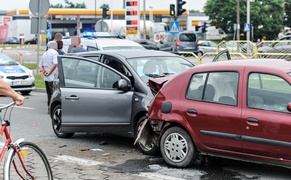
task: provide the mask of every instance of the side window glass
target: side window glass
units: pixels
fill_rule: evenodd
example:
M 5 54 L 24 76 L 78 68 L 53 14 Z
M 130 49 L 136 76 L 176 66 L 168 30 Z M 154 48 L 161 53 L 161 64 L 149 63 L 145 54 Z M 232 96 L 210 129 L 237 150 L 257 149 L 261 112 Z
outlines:
M 121 78 L 121 76 L 113 71 L 107 68 L 103 67 L 101 69 L 102 74 L 101 72 L 101 77 L 100 88 L 107 89 L 117 89 L 117 84 L 118 82 Z
M 251 73 L 248 78 L 247 105 L 250 108 L 254 108 L 273 111 L 284 112 L 288 112 L 287 109 L 287 105 L 291 100 L 291 88 L 288 82 L 287 82 L 282 78 L 278 76 L 270 74 L 255 73 Z
M 203 92 L 203 88 L 204 86 L 207 73 L 201 73 L 197 74 L 194 74 L 191 79 L 187 90 L 186 97 L 187 99 L 192 100 L 197 100 L 201 101 L 202 99 Z
M 209 73 L 209 75 L 206 88 L 207 88 L 209 86 L 208 92 L 207 94 L 207 89 L 205 91 L 204 99 L 208 99 L 206 100 L 209 101 L 216 102 L 222 104 L 237 106 L 237 96 L 238 86 L 239 74 L 236 72 L 211 72 L 213 73 Z
M 87 51 L 98 51 L 98 48 L 97 47 L 87 46 Z
M 81 60 L 65 58 L 66 59 L 62 59 L 62 66 L 64 74 L 64 81 L 65 87 L 73 87 L 92 88 L 96 88 L 96 80 L 97 78 L 96 73 L 98 66 L 97 64 L 85 60 Z

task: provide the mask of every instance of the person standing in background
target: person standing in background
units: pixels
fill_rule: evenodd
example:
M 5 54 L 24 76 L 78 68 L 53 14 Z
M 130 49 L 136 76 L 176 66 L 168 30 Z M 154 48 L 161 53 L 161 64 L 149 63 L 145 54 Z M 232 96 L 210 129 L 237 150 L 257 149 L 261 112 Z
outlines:
M 284 30 L 282 29 L 278 35 L 278 39 L 280 39 L 284 37 L 285 35 L 284 34 Z
M 76 53 L 85 52 L 87 51 L 81 46 L 81 38 L 78 36 L 75 36 L 71 37 L 71 44 L 73 47 L 71 51 L 72 53 Z
M 65 53 L 63 49 L 63 42 L 64 41 L 60 40 L 58 41 L 57 42 L 57 51 L 59 55 L 64 55 Z
M 57 58 L 58 54 L 57 49 L 57 42 L 53 41 L 49 43 L 49 48 L 43 55 L 39 63 L 39 67 L 40 71 L 44 76 L 45 85 L 47 94 L 47 105 L 49 106 L 52 93 L 53 93 L 53 81 L 55 77 L 56 70 L 57 64 Z

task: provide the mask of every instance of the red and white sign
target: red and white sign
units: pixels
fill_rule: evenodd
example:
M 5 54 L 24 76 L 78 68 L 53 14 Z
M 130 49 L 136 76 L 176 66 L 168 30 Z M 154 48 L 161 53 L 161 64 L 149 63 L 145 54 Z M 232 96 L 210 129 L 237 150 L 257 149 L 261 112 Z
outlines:
M 2 42 L 6 41 L 6 40 L 8 36 L 8 30 L 9 26 L 8 25 L 11 20 L 12 22 L 12 17 L 8 16 L 2 16 L 4 17 L 0 17 L 0 42 Z

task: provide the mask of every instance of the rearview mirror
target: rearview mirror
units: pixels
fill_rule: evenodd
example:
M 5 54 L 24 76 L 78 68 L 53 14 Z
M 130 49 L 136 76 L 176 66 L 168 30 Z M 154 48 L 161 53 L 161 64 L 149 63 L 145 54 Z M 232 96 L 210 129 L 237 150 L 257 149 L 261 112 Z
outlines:
M 287 109 L 290 113 L 291 111 L 291 103 L 290 101 L 287 105 Z

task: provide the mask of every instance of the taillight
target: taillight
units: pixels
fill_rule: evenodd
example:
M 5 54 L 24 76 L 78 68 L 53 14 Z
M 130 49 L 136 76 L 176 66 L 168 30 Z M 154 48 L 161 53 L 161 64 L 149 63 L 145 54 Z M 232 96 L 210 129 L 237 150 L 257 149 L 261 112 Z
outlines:
M 180 42 L 179 39 L 176 39 L 176 47 L 179 47 L 180 46 Z

